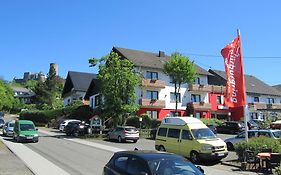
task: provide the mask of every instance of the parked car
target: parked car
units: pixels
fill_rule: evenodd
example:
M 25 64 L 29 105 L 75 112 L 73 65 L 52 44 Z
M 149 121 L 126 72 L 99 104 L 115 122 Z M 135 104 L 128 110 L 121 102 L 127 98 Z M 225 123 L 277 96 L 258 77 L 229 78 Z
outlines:
M 3 132 L 2 130 L 4 136 L 13 136 L 13 131 L 15 123 L 15 120 L 11 120 L 11 121 L 6 122 L 3 128 Z
M 249 130 L 254 129 L 259 129 L 259 125 L 254 121 L 253 120 L 249 120 L 248 122 L 247 120 L 247 125 Z M 244 122 L 243 123 L 244 125 Z
M 123 151 L 115 153 L 113 156 L 105 166 L 103 170 L 104 175 L 150 175 L 176 175 L 174 174 L 183 175 L 202 175 L 205 173 L 201 167 L 197 167 L 189 161 L 183 157 L 175 154 L 162 152 L 152 151 L 142 151 L 136 150 L 138 151 Z
M 271 129 L 281 129 L 281 120 L 277 120 L 277 121 L 271 123 L 270 126 Z
M 5 123 L 4 119 L 2 118 L 0 118 L 0 128 L 4 128 L 3 127 Z
M 64 132 L 64 128 L 69 122 L 73 121 L 82 122 L 80 120 L 74 119 L 66 119 L 68 120 L 64 120 L 59 126 L 59 130 L 63 132 Z
M 112 130 L 113 131 L 108 132 L 107 137 L 108 140 L 117 140 L 119 142 L 128 141 L 126 140 L 131 140 L 136 143 L 138 141 L 139 137 L 139 132 L 136 127 L 130 126 L 119 126 Z
M 77 136 L 81 136 L 85 135 L 88 131 L 89 125 L 84 122 L 74 121 L 69 122 L 64 128 L 66 135 L 71 136 L 71 135 L 77 137 Z
M 13 138 L 16 142 L 20 142 L 27 141 L 37 142 L 39 141 L 38 130 L 35 126 L 33 122 L 29 120 L 16 120 L 14 127 L 14 131 Z
M 235 121 L 228 121 L 226 123 L 225 121 L 222 125 L 218 125 L 216 128 L 217 130 L 217 134 L 218 133 L 233 134 L 242 132 L 245 129 L 244 124 L 243 122 Z
M 217 134 L 217 130 L 216 127 L 218 126 L 211 124 L 207 125 L 207 127 L 215 134 Z
M 275 139 L 280 139 L 281 137 L 281 130 L 249 130 L 248 133 L 248 138 L 250 138 L 262 136 L 269 137 Z M 235 146 L 235 144 L 239 143 L 245 140 L 245 131 L 240 133 L 237 136 L 229 138 L 225 140 L 224 140 L 227 145 L 228 150 L 234 150 Z

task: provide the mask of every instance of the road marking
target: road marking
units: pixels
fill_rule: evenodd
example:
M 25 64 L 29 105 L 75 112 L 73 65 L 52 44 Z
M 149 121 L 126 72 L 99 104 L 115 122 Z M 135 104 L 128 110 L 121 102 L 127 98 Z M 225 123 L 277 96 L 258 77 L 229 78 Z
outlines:
M 37 153 L 33 151 L 24 145 L 20 143 L 15 143 L 10 140 L 6 140 L 1 137 L 0 138 L 5 145 L 16 155 L 20 158 L 31 171 L 36 175 L 50 175 L 54 174 L 63 175 L 69 175 L 69 173 L 68 173 L 51 162 Z

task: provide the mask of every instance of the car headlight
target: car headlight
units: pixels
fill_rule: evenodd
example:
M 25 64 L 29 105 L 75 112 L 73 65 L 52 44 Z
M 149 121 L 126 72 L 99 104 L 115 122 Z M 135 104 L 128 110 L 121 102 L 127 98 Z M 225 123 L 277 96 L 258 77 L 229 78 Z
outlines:
M 22 134 L 18 135 L 21 137 L 25 137 L 26 136 Z
M 206 144 L 202 146 L 202 150 L 203 150 L 207 151 L 212 150 L 212 146 L 207 144 Z
M 34 137 L 38 137 L 38 134 L 34 134 Z

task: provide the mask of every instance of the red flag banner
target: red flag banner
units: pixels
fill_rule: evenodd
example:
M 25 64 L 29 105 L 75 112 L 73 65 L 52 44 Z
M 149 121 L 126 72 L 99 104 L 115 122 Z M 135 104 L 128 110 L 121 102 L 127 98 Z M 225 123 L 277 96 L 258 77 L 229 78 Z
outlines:
M 225 97 L 225 104 L 229 107 L 238 107 L 245 106 L 246 102 L 245 84 L 243 67 L 242 62 L 242 50 L 241 45 L 240 36 L 236 38 L 230 43 L 224 47 L 221 51 L 221 53 L 224 59 L 225 70 L 226 74 L 226 90 L 224 95 Z

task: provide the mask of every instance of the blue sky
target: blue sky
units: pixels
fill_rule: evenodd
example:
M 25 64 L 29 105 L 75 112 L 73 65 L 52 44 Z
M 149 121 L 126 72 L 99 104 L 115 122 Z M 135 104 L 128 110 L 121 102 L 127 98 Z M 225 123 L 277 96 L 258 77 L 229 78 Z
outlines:
M 100 57 L 106 55 L 115 46 L 153 52 L 164 51 L 169 54 L 175 51 L 181 52 L 207 71 L 210 68 L 223 70 L 223 59 L 220 55 L 220 50 L 227 44 L 236 37 L 236 29 L 240 28 L 242 41 L 244 69 L 245 73 L 255 76 L 270 85 L 281 84 L 280 72 L 281 54 L 281 33 L 281 10 L 281 1 L 276 0 L 268 1 L 241 0 L 229 1 L 221 0 L 211 1 L 189 0 L 176 0 L 172 1 L 162 0 L 144 0 L 140 1 L 124 0 L 85 0 L 81 1 L 73 0 L 11 0 L 7 1 L 1 0 L 0 5 L 0 61 L 0 76 L 7 80 L 11 80 L 15 77 L 22 78 L 24 72 L 48 72 L 49 64 L 53 62 L 59 64 L 59 76 L 66 77 L 68 70 L 97 73 L 97 68 L 88 68 L 88 58 L 93 57 Z

